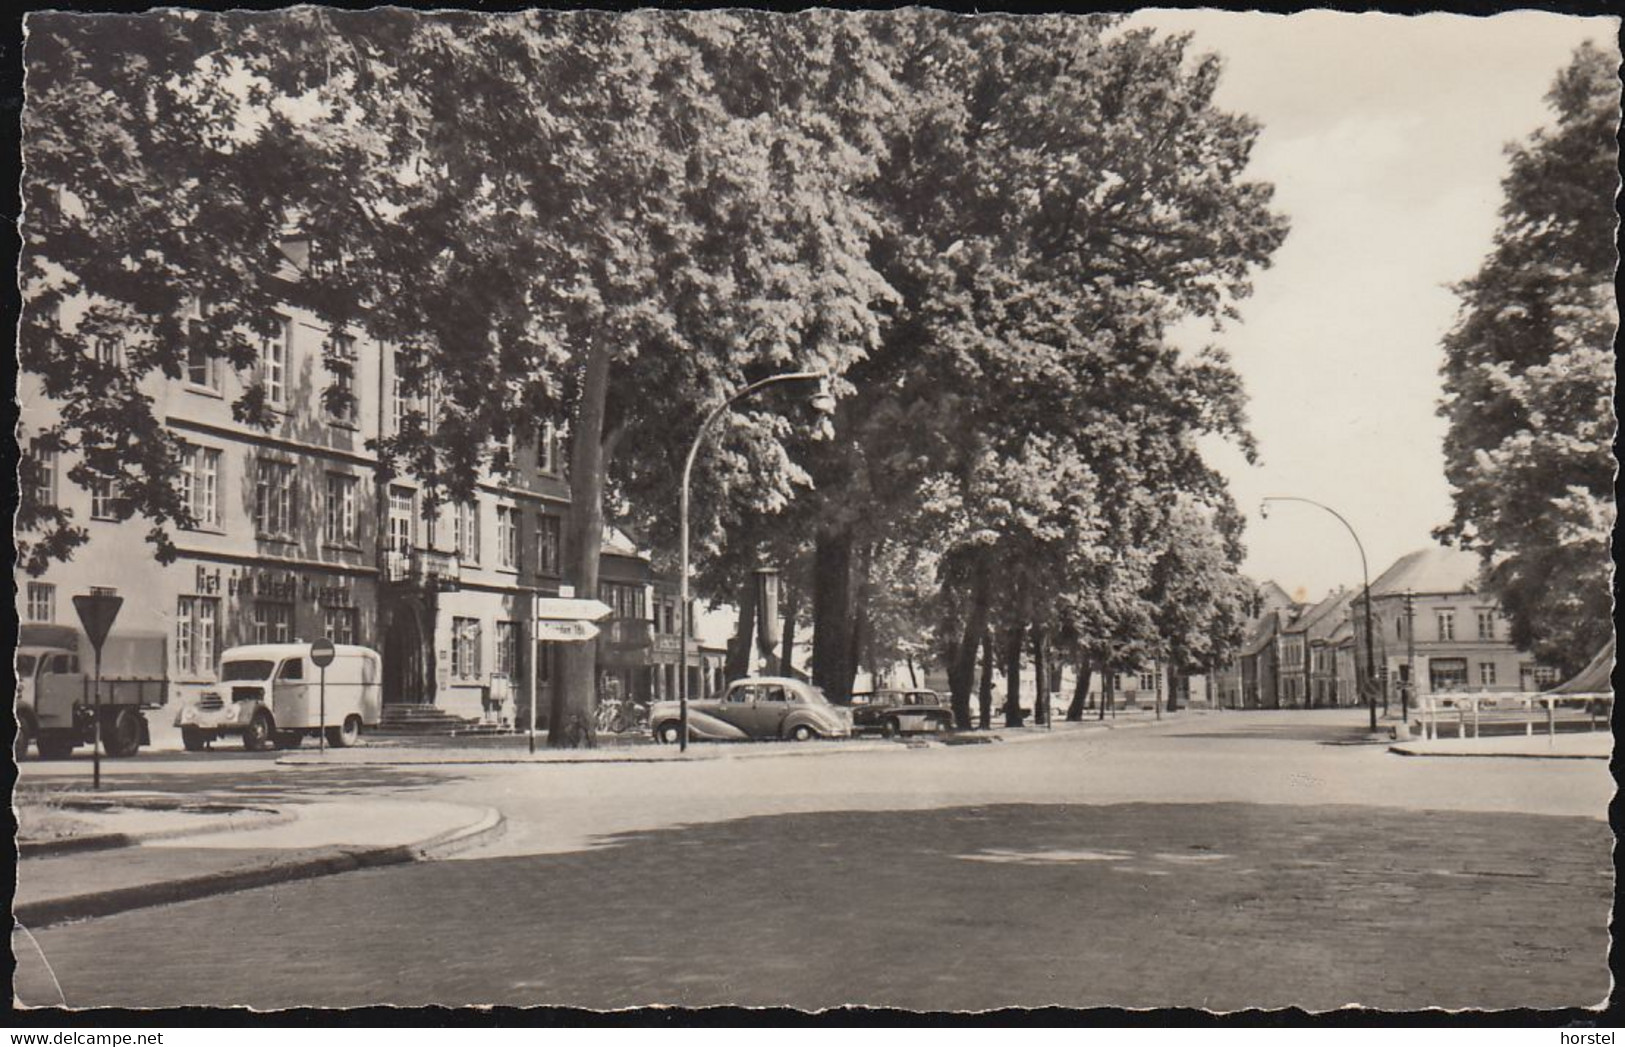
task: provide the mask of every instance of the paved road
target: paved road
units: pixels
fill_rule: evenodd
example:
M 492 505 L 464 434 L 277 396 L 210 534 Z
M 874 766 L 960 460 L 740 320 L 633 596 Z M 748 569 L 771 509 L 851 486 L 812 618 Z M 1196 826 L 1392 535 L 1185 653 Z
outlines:
M 271 795 L 316 790 L 498 805 L 510 820 L 507 836 L 458 860 L 349 874 L 41 931 L 37 938 L 71 1005 L 567 1004 L 604 1008 L 656 1003 L 980 1009 L 1011 1005 L 1415 1007 L 1575 1006 L 1605 998 L 1611 837 L 1603 815 L 1613 786 L 1603 762 L 1403 758 L 1363 741 L 1358 714 L 1332 712 L 1191 716 L 1160 727 L 972 747 L 668 764 L 299 770 L 248 758 L 199 758 L 142 764 L 141 785 Z

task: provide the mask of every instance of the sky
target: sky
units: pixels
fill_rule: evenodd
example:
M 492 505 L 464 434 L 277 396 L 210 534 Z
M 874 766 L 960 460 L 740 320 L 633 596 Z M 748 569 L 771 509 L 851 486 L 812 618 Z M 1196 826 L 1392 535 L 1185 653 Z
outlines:
M 1435 543 L 1429 532 L 1451 518 L 1449 488 L 1443 474 L 1440 340 L 1455 318 L 1457 302 L 1448 285 L 1473 275 L 1492 244 L 1506 166 L 1504 146 L 1551 122 L 1543 97 L 1577 45 L 1586 40 L 1616 51 L 1617 20 L 1522 12 L 1486 17 L 1308 12 L 1290 15 L 1209 11 L 1141 11 L 1128 24 L 1193 33 L 1191 50 L 1224 55 L 1226 67 L 1214 104 L 1255 118 L 1262 126 L 1249 171 L 1276 186 L 1275 206 L 1291 218 L 1292 232 L 1241 307 L 1243 321 L 1214 336 L 1208 323 L 1183 326 L 1173 336 L 1188 347 L 1213 342 L 1227 348 L 1249 391 L 1251 425 L 1262 459 L 1252 467 L 1235 448 L 1215 442 L 1204 448 L 1211 463 L 1229 477 L 1233 494 L 1248 519 L 1246 573 L 1309 599 L 1361 581 L 1359 551 L 1334 516 L 1296 502 L 1272 506 L 1267 521 L 1258 512 L 1265 495 L 1298 496 L 1327 504 L 1347 518 L 1364 545 L 1372 579 L 1404 553 Z

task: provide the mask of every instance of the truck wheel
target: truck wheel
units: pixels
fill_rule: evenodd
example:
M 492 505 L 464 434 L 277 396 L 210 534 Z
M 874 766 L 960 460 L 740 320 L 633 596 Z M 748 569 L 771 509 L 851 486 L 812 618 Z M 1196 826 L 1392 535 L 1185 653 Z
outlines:
M 264 752 L 273 748 L 275 732 L 274 722 L 270 714 L 262 709 L 255 714 L 250 723 L 243 731 L 244 750 L 254 752 Z
M 14 741 L 14 760 L 20 764 L 26 756 L 30 744 L 38 734 L 38 727 L 31 712 L 27 708 L 18 710 L 16 735 Z
M 353 714 L 345 718 L 342 725 L 338 727 L 328 728 L 327 739 L 329 745 L 334 748 L 345 748 L 352 747 L 358 743 L 362 728 L 362 723 L 359 716 Z
M 190 725 L 182 727 L 181 732 L 182 741 L 184 749 L 189 752 L 199 752 L 204 750 L 207 746 L 209 738 L 201 729 Z
M 102 726 L 101 739 L 104 750 L 110 757 L 120 758 L 133 756 L 139 751 L 141 740 L 141 716 L 134 709 L 122 709 L 117 712 Z
M 58 760 L 70 757 L 75 746 L 75 741 L 71 731 L 43 731 L 36 737 L 36 745 L 41 759 Z

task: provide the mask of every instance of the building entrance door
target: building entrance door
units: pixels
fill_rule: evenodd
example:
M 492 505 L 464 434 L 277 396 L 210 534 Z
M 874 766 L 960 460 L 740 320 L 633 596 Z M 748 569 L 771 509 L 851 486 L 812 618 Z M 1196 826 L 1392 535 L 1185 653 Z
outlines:
M 423 704 L 429 698 L 425 685 L 423 637 L 415 616 L 406 608 L 398 608 L 392 616 L 384 636 L 383 653 L 383 701 L 388 704 Z

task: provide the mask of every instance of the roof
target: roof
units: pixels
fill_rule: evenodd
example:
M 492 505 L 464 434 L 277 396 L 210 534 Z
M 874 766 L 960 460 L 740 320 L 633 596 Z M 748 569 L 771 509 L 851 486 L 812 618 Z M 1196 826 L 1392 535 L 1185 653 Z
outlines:
M 1347 621 L 1345 611 L 1353 597 L 1353 592 L 1339 589 L 1304 611 L 1291 627 L 1292 631 L 1304 631 L 1310 640 L 1325 639 L 1336 629 L 1339 623 Z
M 1418 593 L 1453 593 L 1478 591 L 1482 563 L 1479 554 L 1446 547 L 1430 547 L 1407 554 L 1401 557 L 1370 584 L 1373 597 L 1413 592 Z
M 1278 584 L 1272 580 L 1267 580 L 1257 586 L 1257 594 L 1264 607 L 1272 609 L 1292 606 L 1295 602 L 1287 592 Z
M 1603 694 L 1612 692 L 1611 678 L 1615 659 L 1615 639 L 1611 638 L 1605 646 L 1578 675 L 1547 693 L 1554 694 Z
M 1244 642 L 1240 654 L 1245 655 L 1252 655 L 1267 646 L 1279 630 L 1280 618 L 1280 612 L 1270 611 L 1260 618 L 1249 638 Z

